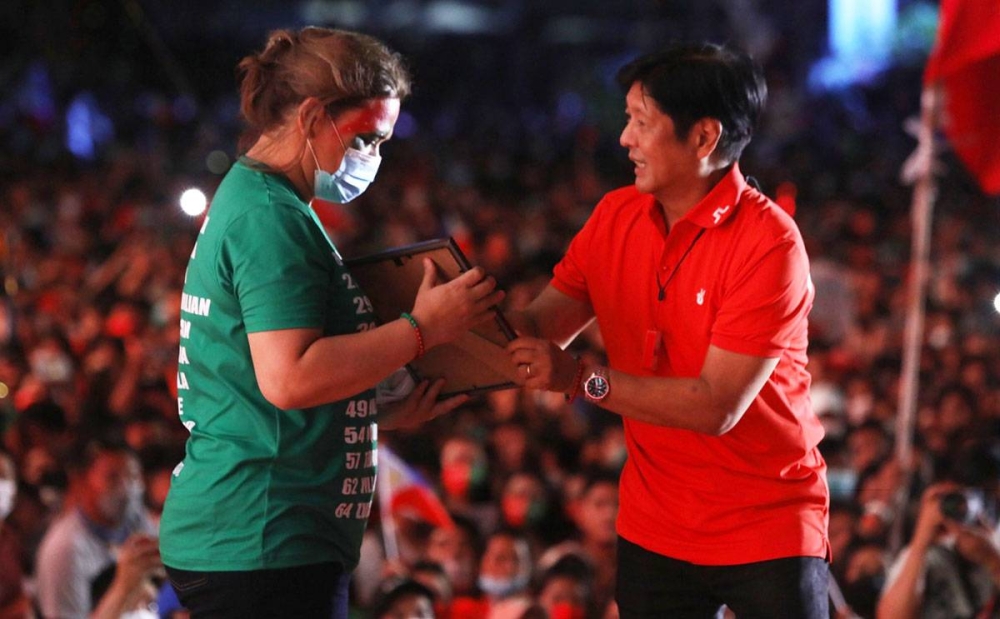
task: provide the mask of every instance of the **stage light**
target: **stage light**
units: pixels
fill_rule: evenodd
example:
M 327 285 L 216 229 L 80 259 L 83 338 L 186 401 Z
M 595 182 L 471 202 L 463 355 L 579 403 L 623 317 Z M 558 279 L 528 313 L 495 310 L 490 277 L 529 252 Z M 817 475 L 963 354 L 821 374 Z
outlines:
M 205 210 L 207 206 L 207 198 L 203 192 L 195 188 L 185 190 L 181 195 L 179 202 L 181 209 L 187 214 L 193 217 L 201 215 Z
M 997 312 L 1000 313 L 1000 293 L 998 293 L 994 299 L 994 307 Z

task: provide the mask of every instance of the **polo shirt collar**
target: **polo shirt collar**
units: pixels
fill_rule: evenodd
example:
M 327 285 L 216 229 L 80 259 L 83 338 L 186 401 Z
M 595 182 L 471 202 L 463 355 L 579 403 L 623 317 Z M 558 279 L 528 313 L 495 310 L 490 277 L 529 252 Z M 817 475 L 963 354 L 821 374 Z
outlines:
M 708 229 L 720 226 L 732 216 L 739 204 L 739 199 L 746 187 L 747 183 L 739 168 L 738 163 L 734 163 L 729 171 L 700 202 L 695 205 L 682 219 L 690 221 L 700 227 Z

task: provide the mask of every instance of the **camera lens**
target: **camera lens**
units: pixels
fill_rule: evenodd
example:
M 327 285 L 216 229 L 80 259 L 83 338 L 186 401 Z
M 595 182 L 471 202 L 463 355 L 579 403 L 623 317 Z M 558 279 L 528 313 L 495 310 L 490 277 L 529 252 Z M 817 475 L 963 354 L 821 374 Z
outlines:
M 954 491 L 942 495 L 940 499 L 940 510 L 943 516 L 951 520 L 963 523 L 968 523 L 971 519 L 971 515 L 969 507 L 969 503 L 965 493 L 958 491 Z

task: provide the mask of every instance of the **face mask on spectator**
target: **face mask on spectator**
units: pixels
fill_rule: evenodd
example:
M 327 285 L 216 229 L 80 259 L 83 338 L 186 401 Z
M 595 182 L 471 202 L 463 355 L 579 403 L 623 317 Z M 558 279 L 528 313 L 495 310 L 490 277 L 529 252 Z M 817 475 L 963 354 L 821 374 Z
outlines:
M 844 468 L 830 467 L 827 471 L 827 481 L 831 496 L 835 498 L 847 499 L 853 496 L 856 488 L 858 475 L 855 471 L 849 468 Z
M 540 522 L 544 516 L 546 509 L 545 501 L 535 500 L 529 500 L 523 497 L 517 496 L 507 496 L 502 499 L 501 506 L 504 518 L 507 523 L 514 527 L 532 526 Z
M 462 497 L 467 496 L 470 490 L 476 487 L 485 479 L 486 471 L 484 466 L 479 464 L 472 466 L 462 462 L 445 465 L 442 469 L 441 478 L 443 487 L 449 496 Z
M 582 607 L 569 602 L 560 602 L 553 605 L 550 611 L 550 619 L 584 619 L 586 610 Z
M 143 508 L 143 501 L 144 491 L 143 486 L 140 482 L 130 483 L 124 492 L 116 492 L 107 494 L 101 497 L 99 505 L 102 514 L 108 519 L 116 522 L 120 521 L 127 515 L 140 513 Z
M 0 480 L 0 522 L 4 521 L 13 509 L 17 493 L 16 483 L 12 480 L 8 479 Z
M 526 576 L 519 576 L 511 578 L 500 578 L 480 575 L 478 580 L 478 584 L 480 589 L 487 594 L 494 597 L 505 597 L 521 591 L 527 584 L 528 580 Z

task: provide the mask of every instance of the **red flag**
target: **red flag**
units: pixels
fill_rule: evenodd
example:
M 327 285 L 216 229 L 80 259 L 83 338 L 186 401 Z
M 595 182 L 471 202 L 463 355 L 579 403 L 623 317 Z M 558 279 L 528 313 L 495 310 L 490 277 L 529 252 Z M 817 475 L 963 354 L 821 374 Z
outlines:
M 431 485 L 416 471 L 383 444 L 378 447 L 378 489 L 380 511 L 385 519 L 386 515 L 393 518 L 406 517 L 418 519 L 438 527 L 454 526 L 454 522 Z
M 927 64 L 924 80 L 926 86 L 939 82 L 945 95 L 943 128 L 957 155 L 970 171 L 987 194 L 1000 194 L 1000 3 L 996 0 L 942 0 L 940 7 L 940 20 L 936 44 Z

